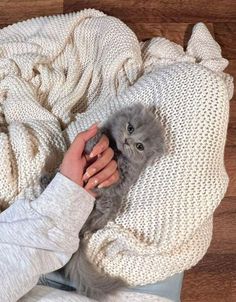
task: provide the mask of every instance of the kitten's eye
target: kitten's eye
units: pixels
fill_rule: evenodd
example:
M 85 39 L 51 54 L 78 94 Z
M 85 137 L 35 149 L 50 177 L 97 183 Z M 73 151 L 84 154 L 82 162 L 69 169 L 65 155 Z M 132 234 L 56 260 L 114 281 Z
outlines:
M 134 127 L 129 123 L 128 122 L 127 129 L 130 135 L 131 133 L 132 135 L 133 130 L 134 132 Z
M 136 147 L 139 151 L 143 151 L 144 149 L 144 148 L 143 144 L 139 143 L 138 144 L 137 142 Z

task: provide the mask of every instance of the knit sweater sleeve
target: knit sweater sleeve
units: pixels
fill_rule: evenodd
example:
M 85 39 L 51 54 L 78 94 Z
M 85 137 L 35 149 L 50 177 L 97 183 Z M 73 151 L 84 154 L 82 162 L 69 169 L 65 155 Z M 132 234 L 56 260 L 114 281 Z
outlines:
M 92 210 L 94 201 L 94 198 L 82 188 L 61 174 L 59 172 L 38 199 L 31 202 L 29 200 L 19 199 L 0 215 L 0 302 L 11 302 L 16 301 L 31 289 L 37 282 L 40 275 L 56 270 L 63 266 L 70 258 L 73 253 L 78 249 L 79 243 L 78 233 Z

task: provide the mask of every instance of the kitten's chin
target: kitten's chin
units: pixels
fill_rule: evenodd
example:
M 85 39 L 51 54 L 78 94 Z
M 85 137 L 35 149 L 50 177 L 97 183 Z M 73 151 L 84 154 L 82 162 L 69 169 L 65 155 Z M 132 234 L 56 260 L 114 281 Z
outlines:
M 127 157 L 129 157 L 129 153 L 127 149 L 127 145 L 126 145 L 123 143 L 117 143 L 117 148 L 121 153 Z
M 122 146 L 122 151 L 121 151 L 123 154 L 124 155 L 129 159 L 131 159 L 130 156 L 131 155 L 128 149 L 130 147 L 124 144 Z

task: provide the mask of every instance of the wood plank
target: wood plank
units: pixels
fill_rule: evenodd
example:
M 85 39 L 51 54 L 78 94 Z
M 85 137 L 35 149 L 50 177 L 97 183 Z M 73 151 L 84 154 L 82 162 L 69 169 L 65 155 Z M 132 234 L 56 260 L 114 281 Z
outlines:
M 155 22 L 164 22 L 193 23 L 201 21 L 206 22 L 235 22 L 236 10 L 236 1 L 220 0 L 213 0 L 209 1 L 205 0 L 177 0 L 173 1 L 167 0 L 148 0 L 150 1 L 142 0 L 96 0 L 64 0 L 64 12 L 68 12 L 80 10 L 86 8 L 93 8 L 104 11 L 106 13 L 117 17 L 124 21 L 133 23 L 136 22 L 150 23 Z
M 236 257 L 236 253 L 224 255 L 218 254 L 211 254 L 209 253 L 199 262 L 197 266 L 186 272 L 183 284 L 182 297 L 182 302 L 208 302 L 217 301 L 232 302 L 236 301 Z
M 26 20 L 34 17 L 50 15 L 54 14 L 63 13 L 63 0 L 37 0 L 33 1 L 27 0 L 20 0 L 16 1 L 0 0 L 0 29 L 7 25 L 20 21 Z
M 229 60 L 229 64 L 225 70 L 225 72 L 229 74 L 235 79 L 236 79 L 236 59 L 232 59 L 226 58 Z M 231 101 L 232 104 L 232 101 L 236 102 L 236 89 L 234 89 L 234 99 L 232 100 Z M 236 112 L 236 107 L 235 110 Z
M 231 118 L 229 122 L 228 129 L 226 145 L 228 147 L 236 147 L 236 119 Z M 236 149 L 235 150 L 236 152 Z
M 236 235 L 235 231 L 236 223 L 236 197 L 230 197 L 223 200 L 221 204 L 216 210 L 214 217 L 214 230 L 211 245 L 207 253 L 199 263 L 194 267 L 192 269 L 185 272 L 181 298 L 181 302 L 199 302 L 203 301 L 205 302 L 220 301 L 224 302 L 226 301 L 231 302 L 236 301 L 236 252 L 235 254 L 236 246 Z
M 213 254 L 213 253 L 222 254 L 234 254 L 236 250 L 236 231 L 235 233 L 236 227 L 236 197 L 225 197 L 221 203 L 216 210 L 214 216 L 214 221 L 213 236 L 211 244 L 209 248 L 208 253 Z
M 225 163 L 226 169 L 230 179 L 228 189 L 226 193 L 226 197 L 235 196 L 236 196 L 236 148 L 234 147 L 226 147 L 225 150 Z
M 164 37 L 170 40 L 171 41 L 181 45 L 185 47 L 187 46 L 187 43 L 190 38 L 194 24 L 190 23 L 178 23 L 177 27 L 175 23 L 157 23 L 159 22 L 152 23 L 142 22 L 144 23 L 138 22 L 130 22 L 126 23 L 136 34 L 139 40 L 145 40 L 150 39 L 154 37 Z M 213 23 L 206 23 L 207 26 L 212 35 L 214 35 Z
M 199 271 L 190 271 L 185 273 L 185 277 L 183 283 L 181 298 L 181 302 L 236 302 L 236 285 L 235 281 L 236 277 L 236 274 L 232 272 L 227 272 L 223 273 L 215 272 L 214 273 Z M 214 262 L 215 267 L 217 268 L 217 262 Z
M 214 23 L 214 28 L 215 38 L 222 48 L 222 53 L 225 58 L 230 59 L 236 59 L 236 41 L 235 37 L 236 33 L 236 23 L 232 22 L 229 22 L 225 23 Z
M 233 154 L 236 150 L 235 148 L 236 146 L 236 90 L 234 90 L 234 95 L 231 101 L 230 102 L 230 115 L 228 128 L 227 141 L 226 143 L 227 147 L 231 147 L 232 148 L 227 148 L 225 156 L 226 166 L 227 166 L 227 170 L 229 173 L 230 178 L 230 182 L 229 187 L 227 192 L 227 196 L 235 196 L 236 192 L 236 179 L 235 181 L 236 175 L 236 171 L 235 158 Z M 231 75 L 235 78 L 236 78 L 236 60 L 230 60 L 228 66 L 225 71 Z
M 230 112 L 228 128 L 227 137 L 226 146 L 229 147 L 236 147 L 236 96 L 234 96 L 232 100 L 230 102 Z M 236 171 L 235 172 L 236 174 Z

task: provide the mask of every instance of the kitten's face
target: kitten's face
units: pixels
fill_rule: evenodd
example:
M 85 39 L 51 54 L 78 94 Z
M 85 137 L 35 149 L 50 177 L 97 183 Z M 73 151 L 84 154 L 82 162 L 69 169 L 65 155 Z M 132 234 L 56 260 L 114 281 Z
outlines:
M 154 162 L 159 156 L 163 154 L 164 150 L 164 144 L 163 129 L 159 121 L 155 117 L 153 113 L 149 109 L 138 103 L 130 107 L 123 109 L 115 114 L 112 119 L 110 128 L 112 135 L 116 142 L 117 148 L 128 158 L 132 161 L 141 164 Z

